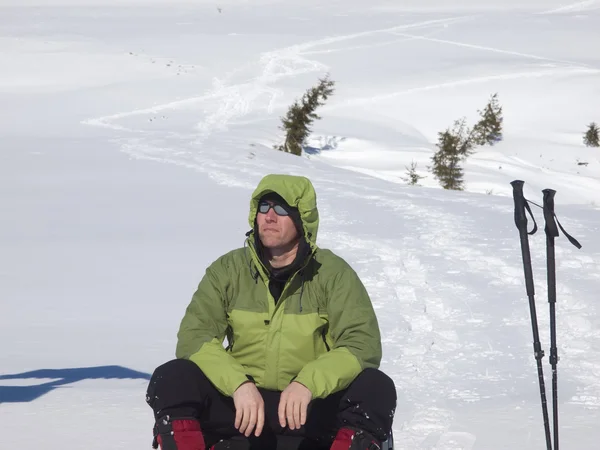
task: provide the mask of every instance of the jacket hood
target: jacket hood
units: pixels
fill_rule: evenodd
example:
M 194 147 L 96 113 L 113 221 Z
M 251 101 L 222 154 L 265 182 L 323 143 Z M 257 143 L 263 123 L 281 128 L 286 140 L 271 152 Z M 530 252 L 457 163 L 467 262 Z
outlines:
M 289 205 L 298 209 L 305 236 L 312 249 L 316 249 L 316 244 L 319 221 L 317 205 L 316 193 L 310 180 L 306 177 L 283 174 L 269 174 L 262 178 L 252 195 L 250 203 L 249 220 L 250 227 L 254 229 L 255 220 L 258 209 L 258 202 L 263 195 L 274 192 L 280 195 Z

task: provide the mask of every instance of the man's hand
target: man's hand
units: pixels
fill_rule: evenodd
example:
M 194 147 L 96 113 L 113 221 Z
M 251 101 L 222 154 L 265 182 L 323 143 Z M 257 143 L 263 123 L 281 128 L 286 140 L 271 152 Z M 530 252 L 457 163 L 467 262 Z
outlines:
M 234 404 L 236 409 L 235 428 L 247 437 L 249 437 L 256 425 L 255 435 L 258 437 L 262 432 L 264 424 L 264 402 L 260 393 L 254 383 L 250 382 L 246 382 L 239 386 L 233 395 Z
M 303 385 L 297 382 L 293 382 L 281 393 L 278 411 L 280 425 L 284 427 L 288 424 L 291 430 L 298 429 L 306 423 L 307 409 L 309 404 L 312 399 L 312 392 Z

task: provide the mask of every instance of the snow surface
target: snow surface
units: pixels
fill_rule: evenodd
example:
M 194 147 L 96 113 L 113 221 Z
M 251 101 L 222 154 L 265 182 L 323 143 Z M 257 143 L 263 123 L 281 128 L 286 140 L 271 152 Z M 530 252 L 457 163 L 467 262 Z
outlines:
M 0 417 L 3 449 L 150 449 L 152 415 L 144 400 L 147 380 L 155 367 L 173 357 L 180 318 L 208 263 L 244 242 L 249 194 L 263 175 L 275 172 L 307 175 L 317 188 L 322 220 L 318 244 L 339 253 L 358 271 L 371 295 L 384 333 L 383 369 L 396 381 L 399 399 L 394 428 L 397 449 L 545 449 L 538 385 L 518 234 L 513 222 L 512 179 L 524 179 L 526 196 L 540 204 L 544 187 L 556 189 L 556 210 L 562 225 L 584 245 L 579 251 L 561 236 L 557 241 L 559 381 L 561 449 L 597 450 L 600 437 L 600 242 L 600 150 L 583 147 L 581 136 L 588 122 L 599 121 L 600 79 L 600 1 L 526 0 L 290 1 L 0 0 L 0 343 Z M 427 170 L 438 133 L 464 115 L 471 123 L 494 91 L 505 109 L 505 140 L 494 147 L 479 148 L 465 165 L 467 190 L 460 193 L 441 190 Z M 299 158 L 270 149 L 283 137 L 278 122 L 289 104 L 328 71 L 337 83 L 335 94 L 320 112 L 306 156 Z M 542 230 L 531 238 L 538 313 L 543 347 L 549 355 L 549 333 L 542 211 L 533 209 Z M 401 179 L 412 160 L 424 178 L 421 187 L 407 187 Z M 550 367 L 546 356 L 544 364 L 550 406 Z

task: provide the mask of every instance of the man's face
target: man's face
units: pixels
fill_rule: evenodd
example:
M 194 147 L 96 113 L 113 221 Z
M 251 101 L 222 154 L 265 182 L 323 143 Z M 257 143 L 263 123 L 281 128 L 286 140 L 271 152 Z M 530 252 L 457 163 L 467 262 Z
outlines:
M 259 204 L 259 209 L 256 220 L 257 220 L 259 238 L 264 246 L 269 249 L 285 249 L 291 246 L 298 239 L 298 233 L 294 223 L 291 217 L 277 214 L 274 207 L 276 203 L 269 201 L 261 201 Z M 267 213 L 261 213 L 261 205 L 266 203 L 271 206 Z M 281 211 L 280 206 L 276 208 Z M 267 207 L 263 205 L 263 210 Z

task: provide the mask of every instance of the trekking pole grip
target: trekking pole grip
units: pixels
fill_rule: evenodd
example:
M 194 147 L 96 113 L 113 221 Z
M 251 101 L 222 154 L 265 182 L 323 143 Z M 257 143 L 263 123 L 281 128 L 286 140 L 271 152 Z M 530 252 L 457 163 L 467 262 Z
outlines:
M 520 235 L 526 287 L 527 294 L 531 297 L 535 294 L 535 290 L 534 285 L 530 251 L 528 239 L 526 208 L 528 206 L 524 197 L 523 190 L 524 181 L 520 180 L 515 180 L 510 183 L 513 187 L 513 195 L 515 207 L 514 216 L 515 223 Z M 535 233 L 537 227 L 529 234 Z
M 543 212 L 546 225 L 545 230 L 546 234 L 553 237 L 558 237 L 559 235 L 558 227 L 554 218 L 555 217 L 554 206 L 554 198 L 556 191 L 552 189 L 543 189 Z
M 523 190 L 524 181 L 520 180 L 515 180 L 510 183 L 513 188 L 513 196 L 515 208 L 514 212 L 515 224 L 520 231 L 521 229 L 526 230 L 527 228 L 527 219 L 525 211 L 525 200 Z

